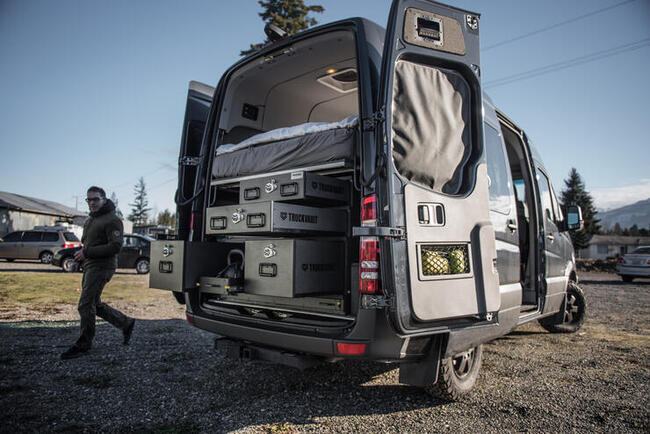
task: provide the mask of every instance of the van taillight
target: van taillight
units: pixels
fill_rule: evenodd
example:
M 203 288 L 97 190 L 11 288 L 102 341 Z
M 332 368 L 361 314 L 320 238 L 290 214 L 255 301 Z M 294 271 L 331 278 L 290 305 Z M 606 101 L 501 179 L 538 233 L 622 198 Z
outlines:
M 381 282 L 380 261 L 379 238 L 372 236 L 361 236 L 360 241 L 359 274 L 360 282 L 360 294 L 382 294 Z M 361 208 L 361 226 L 377 226 L 377 195 L 372 195 L 367 197 L 363 198 Z
M 63 248 L 70 248 L 78 246 L 80 244 L 74 243 L 65 243 L 60 246 Z
M 360 355 L 365 353 L 366 349 L 366 344 L 356 343 L 349 343 L 337 342 L 336 349 L 337 347 L 337 353 L 344 355 Z

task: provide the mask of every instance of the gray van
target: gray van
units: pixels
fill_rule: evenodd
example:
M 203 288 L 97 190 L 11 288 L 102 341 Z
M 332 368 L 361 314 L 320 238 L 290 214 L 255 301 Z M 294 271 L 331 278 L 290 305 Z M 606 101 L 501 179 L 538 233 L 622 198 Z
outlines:
M 400 365 L 400 382 L 418 386 L 444 399 L 458 399 L 473 389 L 482 362 L 482 344 L 534 319 L 551 332 L 574 332 L 584 321 L 586 303 L 577 278 L 573 251 L 567 231 L 582 226 L 579 207 L 561 210 L 543 162 L 525 132 L 498 109 L 482 91 L 479 52 L 480 15 L 430 1 L 394 0 L 386 29 L 364 19 L 350 18 L 282 38 L 238 62 L 225 72 L 216 89 L 194 82 L 190 83 L 179 161 L 179 183 L 177 193 L 177 239 L 153 243 L 150 287 L 171 290 L 187 307 L 187 320 L 194 326 L 218 334 L 217 347 L 238 358 L 265 360 L 303 368 L 326 360 L 365 359 Z
M 0 258 L 5 259 L 9 262 L 19 259 L 39 259 L 42 263 L 47 264 L 51 263 L 53 257 L 60 249 L 81 246 L 81 242 L 75 234 L 64 229 L 36 230 L 16 231 L 9 233 L 0 239 Z

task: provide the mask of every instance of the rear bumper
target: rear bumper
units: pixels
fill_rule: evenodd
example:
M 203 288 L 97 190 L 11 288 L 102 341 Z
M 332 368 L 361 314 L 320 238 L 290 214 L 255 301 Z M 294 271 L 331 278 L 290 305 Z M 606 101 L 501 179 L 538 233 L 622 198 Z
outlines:
M 332 359 L 341 358 L 347 358 L 398 362 L 423 356 L 421 352 L 408 348 L 408 339 L 399 338 L 384 321 L 375 321 L 376 311 L 368 311 L 363 319 L 357 321 L 356 325 L 343 336 L 335 337 L 323 337 L 298 334 L 232 323 L 187 312 L 188 321 L 196 327 L 228 338 L 233 340 L 251 343 L 295 353 Z M 337 343 L 365 344 L 366 348 L 364 354 L 354 355 L 342 354 L 337 351 Z

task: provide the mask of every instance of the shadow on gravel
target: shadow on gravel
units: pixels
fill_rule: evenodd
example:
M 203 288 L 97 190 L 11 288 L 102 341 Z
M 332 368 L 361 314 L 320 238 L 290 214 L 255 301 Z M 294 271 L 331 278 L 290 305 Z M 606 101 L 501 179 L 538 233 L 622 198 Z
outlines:
M 184 431 L 228 431 L 259 425 L 280 433 L 288 425 L 317 425 L 319 429 L 336 431 L 338 426 L 316 419 L 337 416 L 359 416 L 418 410 L 446 404 L 434 399 L 418 388 L 399 385 L 396 366 L 349 360 L 333 364 L 323 364 L 301 371 L 283 366 L 229 359 L 214 349 L 214 335 L 197 329 L 178 319 L 166 320 L 138 320 L 129 346 L 121 345 L 121 332 L 104 322 L 98 323 L 94 346 L 89 354 L 77 359 L 61 361 L 59 355 L 77 339 L 79 322 L 38 322 L 0 323 L 0 399 L 0 425 L 4 430 L 43 431 L 77 429 L 79 414 L 97 415 L 96 423 L 83 424 L 82 430 L 145 431 L 182 427 Z

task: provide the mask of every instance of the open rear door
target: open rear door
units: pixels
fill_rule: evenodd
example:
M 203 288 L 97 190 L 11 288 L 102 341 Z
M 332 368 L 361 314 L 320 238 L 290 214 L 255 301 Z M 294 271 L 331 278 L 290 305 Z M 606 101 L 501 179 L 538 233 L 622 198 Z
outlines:
M 500 303 L 494 234 L 489 214 L 488 178 L 484 155 L 479 52 L 479 15 L 426 0 L 394 0 L 387 27 L 382 70 L 382 83 L 379 100 L 384 110 L 385 138 L 380 137 L 379 149 L 386 154 L 389 182 L 383 196 L 389 212 L 391 227 L 405 227 L 405 240 L 392 239 L 381 247 L 390 246 L 392 262 L 388 268 L 386 290 L 394 288 L 396 301 L 392 314 L 394 324 L 400 333 L 409 334 L 449 327 L 488 324 L 496 321 Z
M 195 184 L 198 166 L 201 162 L 201 154 L 202 140 L 215 88 L 192 80 L 189 85 L 179 158 L 179 175 L 176 195 L 177 211 L 177 238 L 181 240 L 187 240 L 190 230 L 190 226 L 192 206 L 192 199 L 195 193 Z

